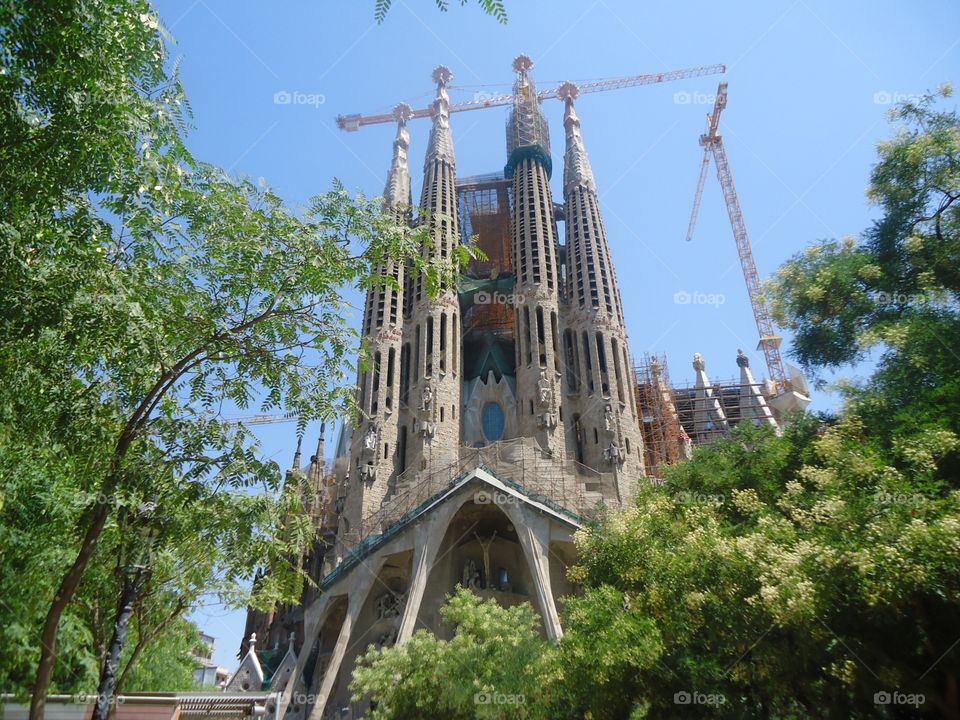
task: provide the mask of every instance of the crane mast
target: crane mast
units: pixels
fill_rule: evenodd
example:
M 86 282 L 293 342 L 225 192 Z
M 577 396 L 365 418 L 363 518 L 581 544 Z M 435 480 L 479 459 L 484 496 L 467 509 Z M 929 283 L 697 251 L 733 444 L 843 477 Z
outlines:
M 603 80 L 578 84 L 580 94 L 619 89 L 724 73 L 726 69 L 723 63 L 686 69 Z M 359 114 L 341 115 L 337 117 L 337 126 L 342 130 L 353 132 L 366 125 L 394 122 L 396 118 L 394 112 L 380 114 L 366 115 Z M 502 94 L 475 100 L 452 104 L 449 108 L 450 113 L 512 105 L 516 98 L 511 94 Z M 433 107 L 412 109 L 410 119 L 433 117 Z M 558 98 L 559 87 L 541 91 L 537 95 L 539 101 Z
M 779 348 L 782 340 L 777 333 L 763 294 L 762 284 L 756 266 L 735 185 L 721 136 L 718 132 L 720 116 L 727 103 L 727 83 L 719 83 L 713 111 L 707 118 L 707 130 L 700 138 L 700 144 L 705 148 L 694 199 L 693 208 L 688 226 L 687 241 L 692 240 L 700 205 L 710 158 L 713 157 L 724 198 L 759 336 L 758 348 L 763 352 L 769 376 L 776 388 L 776 396 L 791 399 L 792 403 L 783 402 L 784 407 L 803 405 L 810 400 L 793 388 L 790 380 L 787 376 Z

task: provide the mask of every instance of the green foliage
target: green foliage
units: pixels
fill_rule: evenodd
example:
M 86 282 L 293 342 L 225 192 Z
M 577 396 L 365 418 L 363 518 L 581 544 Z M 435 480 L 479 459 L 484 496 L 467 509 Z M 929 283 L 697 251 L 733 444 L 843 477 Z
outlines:
M 238 179 L 192 158 L 183 138 L 190 109 L 167 50 L 168 37 L 146 0 L 86 0 L 81 3 L 0 3 L 0 297 L 0 642 L 13 650 L 0 658 L 4 690 L 23 692 L 41 648 L 54 644 L 39 635 L 45 617 L 60 619 L 56 689 L 90 690 L 115 613 L 117 560 L 141 552 L 135 509 L 147 502 L 156 504 L 151 570 L 135 620 L 136 638 L 175 638 L 176 615 L 203 594 L 246 606 L 241 589 L 262 567 L 271 566 L 270 581 L 257 584 L 256 606 L 299 599 L 303 579 L 298 563 L 314 532 L 299 509 L 301 487 L 285 486 L 278 465 L 261 459 L 249 429 L 224 419 L 230 411 L 283 409 L 297 415 L 301 432 L 309 420 L 352 412 L 350 358 L 359 344 L 343 289 L 392 282 L 380 270 L 389 262 L 405 263 L 425 276 L 428 292 L 450 283 L 467 251 L 444 264 L 421 251 L 433 241 L 428 223 L 413 231 L 382 211 L 380 200 L 351 195 L 337 182 L 302 208 L 290 208 L 264 183 Z M 83 582 L 60 585 L 74 563 Z M 91 559 L 82 553 L 101 544 Z M 72 600 L 61 609 L 53 598 Z
M 504 0 L 476 0 L 484 12 L 493 17 L 501 24 L 507 24 L 507 15 Z M 392 5 L 392 0 L 375 0 L 375 18 L 377 23 L 382 23 L 389 12 Z M 450 0 L 433 0 L 440 11 L 445 12 L 449 9 Z M 467 5 L 468 0 L 458 0 L 461 6 Z
M 549 690 L 551 648 L 537 631 L 539 620 L 528 603 L 504 610 L 493 600 L 483 601 L 467 589 L 458 588 L 442 611 L 444 621 L 454 626 L 454 637 L 448 641 L 440 640 L 426 630 L 417 631 L 406 644 L 378 651 L 371 646 L 358 662 L 351 687 L 357 701 L 370 694 L 377 706 L 370 714 L 371 720 L 434 717 L 444 717 L 452 720 L 472 718 L 544 718 L 536 697 Z
M 913 434 L 925 425 L 960 432 L 960 311 L 960 133 L 960 121 L 955 110 L 940 110 L 937 99 L 950 97 L 951 89 L 945 85 L 938 93 L 898 107 L 892 117 L 903 124 L 891 139 L 879 144 L 879 161 L 872 172 L 868 196 L 883 212 L 861 239 L 820 242 L 781 267 L 771 288 L 777 322 L 795 332 L 794 355 L 809 369 L 836 367 L 858 360 L 873 350 L 880 354 L 878 369 L 868 385 L 844 387 L 845 394 L 870 428 L 882 435 L 891 448 L 898 432 Z M 946 466 L 955 478 L 958 466 L 955 462 Z

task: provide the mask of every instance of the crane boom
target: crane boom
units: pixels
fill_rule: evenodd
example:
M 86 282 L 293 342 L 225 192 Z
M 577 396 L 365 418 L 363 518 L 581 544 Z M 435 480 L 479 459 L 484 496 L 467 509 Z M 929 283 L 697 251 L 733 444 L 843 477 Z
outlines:
M 698 180 L 695 192 L 693 207 L 688 225 L 686 240 L 690 242 L 693 238 L 696 222 L 698 215 L 710 160 L 710 151 L 705 146 Z
M 707 130 L 700 138 L 700 143 L 704 148 L 704 156 L 694 200 L 694 205 L 688 228 L 687 240 L 691 241 L 697 217 L 710 156 L 714 159 L 741 265 L 752 309 L 760 337 L 758 347 L 763 353 L 770 378 L 776 386 L 778 395 L 783 395 L 792 390 L 788 381 L 779 348 L 781 340 L 777 333 L 763 294 L 763 289 L 752 251 L 740 204 L 722 139 L 718 132 L 720 116 L 727 103 L 727 83 L 719 83 L 712 113 L 707 117 Z
M 724 73 L 727 68 L 722 63 L 661 73 L 647 74 L 590 82 L 578 85 L 580 93 L 599 92 L 630 87 L 660 83 Z M 337 117 L 337 126 L 342 130 L 353 132 L 364 126 L 395 121 L 396 115 L 392 112 L 380 114 L 366 115 L 359 114 L 341 115 Z M 449 108 L 450 113 L 512 105 L 516 98 L 511 94 L 501 94 L 453 104 Z M 432 107 L 413 109 L 410 118 L 423 118 L 432 117 L 433 111 Z M 539 100 L 558 98 L 559 87 L 537 93 Z

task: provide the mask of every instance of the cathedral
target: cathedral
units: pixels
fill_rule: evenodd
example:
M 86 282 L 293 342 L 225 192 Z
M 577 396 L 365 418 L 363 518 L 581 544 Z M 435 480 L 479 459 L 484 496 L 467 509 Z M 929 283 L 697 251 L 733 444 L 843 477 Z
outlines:
M 349 687 L 354 662 L 369 648 L 401 644 L 422 628 L 444 638 L 453 635 L 438 614 L 446 598 L 459 584 L 507 606 L 529 601 L 540 616 L 545 637 L 557 641 L 563 634 L 558 605 L 577 590 L 565 572 L 577 557 L 573 536 L 600 507 L 618 508 L 630 503 L 641 483 L 658 484 L 659 466 L 689 454 L 691 447 L 723 434 L 742 419 L 777 427 L 778 418 L 767 402 L 770 390 L 753 379 L 745 353 L 737 354 L 741 382 L 724 388 L 710 383 L 702 356 L 695 356 L 696 385 L 682 394 L 670 389 L 661 360 L 648 358 L 640 374 L 631 356 L 618 282 L 578 115 L 578 86 L 565 82 L 557 92 L 564 105 L 563 202 L 555 202 L 550 185 L 554 164 L 528 56 L 515 59 L 514 101 L 507 120 L 505 168 L 489 175 L 458 177 L 448 98 L 449 69 L 440 66 L 432 74 L 436 87 L 419 204 L 434 239 L 424 257 L 446 259 L 461 242 L 483 250 L 455 285 L 428 294 L 423 278 L 392 261 L 379 269 L 396 281 L 369 290 L 362 318 L 362 335 L 372 361 L 357 376 L 358 422 L 341 433 L 331 468 L 324 459 L 323 440 L 303 472 L 299 451 L 287 481 L 300 483 L 317 528 L 317 541 L 305 563 L 317 583 L 296 607 L 281 608 L 271 615 L 250 611 L 246 634 L 259 635 L 266 648 L 258 650 L 252 637 L 227 689 L 238 693 L 270 690 L 278 695 L 267 714 L 288 719 L 362 717 L 367 706 L 351 701 Z M 409 106 L 395 108 L 396 134 L 384 198 L 385 208 L 403 222 L 411 218 Z

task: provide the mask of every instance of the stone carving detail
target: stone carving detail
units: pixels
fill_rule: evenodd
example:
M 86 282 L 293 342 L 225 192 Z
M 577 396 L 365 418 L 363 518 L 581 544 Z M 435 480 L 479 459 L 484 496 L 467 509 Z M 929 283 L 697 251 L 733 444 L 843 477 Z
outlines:
M 398 628 L 395 626 L 379 635 L 374 643 L 376 648 L 380 650 L 394 645 L 398 636 Z
M 496 532 L 494 532 L 488 540 L 484 541 L 478 534 L 474 533 L 477 540 L 481 547 L 483 554 L 483 560 L 484 572 L 483 583 L 485 588 L 492 589 L 493 582 L 492 578 L 490 558 L 490 547 L 496 538 Z
M 548 378 L 545 370 L 541 370 L 537 385 L 537 401 L 539 412 L 537 417 L 538 427 L 551 429 L 557 426 L 557 419 L 554 406 L 554 393 L 552 383 Z
M 427 384 L 423 389 L 421 393 L 421 397 L 420 410 L 427 414 L 431 414 L 433 399 L 433 390 L 431 385 Z
M 428 440 L 434 438 L 436 431 L 436 424 L 435 420 L 436 406 L 434 402 L 434 391 L 432 385 L 428 384 L 422 389 L 419 410 L 419 417 L 415 419 L 417 433 Z
M 616 427 L 614 411 L 610 403 L 605 405 L 604 412 L 604 426 L 606 431 L 613 432 Z
M 698 351 L 694 356 L 692 365 L 694 370 L 698 372 L 705 370 L 705 361 L 701 354 Z
M 617 446 L 615 442 L 611 442 L 609 446 L 603 450 L 604 459 L 611 464 L 622 465 L 625 459 L 625 455 L 623 450 Z
M 363 481 L 372 482 L 376 480 L 377 472 L 376 465 L 372 462 L 367 463 L 361 463 L 358 468 L 358 476 Z
M 378 597 L 376 601 L 376 606 L 377 616 L 379 620 L 395 618 L 400 616 L 405 602 L 405 595 L 396 593 L 392 591 L 387 591 Z
M 472 559 L 468 559 L 464 566 L 462 574 L 462 580 L 461 584 L 466 588 L 476 590 L 481 589 L 480 574 L 475 561 Z
M 378 428 L 376 423 L 371 423 L 363 439 L 362 458 L 368 461 L 376 458 L 378 446 Z

